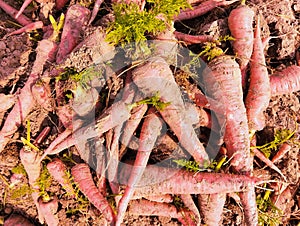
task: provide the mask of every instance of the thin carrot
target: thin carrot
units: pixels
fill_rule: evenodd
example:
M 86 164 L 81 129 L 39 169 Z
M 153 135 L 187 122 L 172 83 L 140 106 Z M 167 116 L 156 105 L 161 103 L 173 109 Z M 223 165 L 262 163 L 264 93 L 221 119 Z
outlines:
M 247 66 L 251 57 L 253 49 L 253 42 L 254 36 L 253 31 L 253 27 L 252 22 L 253 24 L 254 11 L 246 5 L 245 6 L 245 1 L 242 1 L 242 4 L 237 8 L 231 11 L 228 20 L 228 24 L 231 34 L 235 39 L 232 43 L 235 54 L 237 55 L 242 73 L 242 85 L 245 90 L 247 82 L 247 78 L 246 74 Z
M 285 143 L 283 143 L 279 148 L 278 152 L 275 155 L 272 159 L 271 161 L 274 163 L 278 161 L 282 158 L 283 158 L 284 155 L 291 150 L 291 146 L 289 144 Z
M 25 0 L 22 5 L 20 9 L 16 15 L 15 17 L 16 19 L 22 14 L 25 9 L 32 1 L 33 0 Z
M 187 44 L 197 44 L 207 42 L 212 42 L 216 40 L 211 36 L 207 35 L 190 35 L 186 34 L 176 31 L 175 30 L 174 34 L 177 39 L 186 43 Z
M 66 4 L 68 1 L 69 0 L 58 0 L 54 1 L 56 2 L 55 6 L 57 10 L 61 10 Z
M 231 4 L 239 0 L 224 1 L 226 0 L 209 0 L 207 1 L 206 1 L 197 6 L 193 7 L 192 9 L 188 9 L 181 12 L 180 13 L 180 14 L 173 19 L 176 21 L 180 21 L 194 18 L 203 15 L 217 7 L 230 5 Z
M 26 25 L 21 28 L 14 31 L 6 35 L 5 36 L 5 37 L 9 37 L 9 36 L 21 34 L 25 32 L 29 32 L 34 31 L 34 30 L 43 28 L 43 26 L 44 26 L 42 21 L 36 21 L 38 22 L 34 22 Z
M 199 210 L 195 203 L 191 194 L 184 194 L 180 195 L 180 197 L 182 201 L 186 208 L 190 210 L 193 214 L 194 216 L 194 222 L 196 225 L 200 225 L 201 221 L 201 218 Z
M 185 107 L 181 95 L 180 90 L 174 79 L 173 74 L 165 60 L 161 58 L 152 58 L 149 62 L 137 68 L 133 72 L 133 80 L 140 90 L 145 96 L 152 97 L 159 91 L 161 101 L 170 104 L 162 109 L 158 109 L 164 120 L 165 120 L 176 135 L 183 147 L 193 156 L 195 160 L 201 164 L 208 160 L 208 156 L 202 144 L 199 140 L 193 128 L 191 123 L 186 120 Z
M 0 8 L 1 8 L 9 15 L 13 18 L 20 24 L 23 26 L 25 26 L 32 23 L 32 22 L 29 18 L 24 15 L 20 15 L 17 19 L 15 16 L 17 15 L 18 11 L 19 10 L 17 10 L 3 1 L 4 0 L 0 0 Z
M 102 213 L 109 223 L 111 223 L 115 222 L 115 215 L 110 205 L 104 196 L 100 193 L 95 185 L 88 165 L 84 163 L 82 163 L 74 166 L 71 171 L 73 178 L 74 176 L 74 181 L 78 184 L 79 188 L 87 197 L 92 204 Z
M 39 208 L 45 219 L 45 222 L 48 224 L 46 225 L 56 226 L 59 224 L 59 220 L 56 214 L 58 207 L 58 200 L 56 196 L 54 196 L 51 200 L 47 201 L 44 201 L 40 198 L 38 202 L 39 204 Z
M 270 97 L 271 99 L 270 81 L 265 61 L 264 48 L 261 40 L 260 23 L 258 18 L 254 35 L 253 48 L 253 52 L 251 57 L 250 68 L 250 82 L 248 91 L 245 102 L 247 117 L 248 118 L 249 130 L 252 131 L 262 130 L 265 126 L 265 120 L 264 111 L 268 108 Z
M 104 1 L 105 0 L 96 0 L 94 4 L 94 5 L 90 19 L 88 23 L 89 26 L 92 22 L 93 22 L 96 17 L 98 12 L 101 5 Z
M 277 72 L 271 75 L 270 76 L 271 95 L 273 96 L 287 94 L 300 90 L 300 66 L 292 65 L 291 65 L 279 72 Z
M 129 202 L 134 192 L 134 190 L 143 173 L 148 161 L 151 152 L 160 133 L 162 127 L 162 123 L 159 117 L 155 114 L 155 110 L 153 108 L 149 110 L 142 127 L 139 144 L 139 148 L 136 157 L 126 188 L 124 194 L 121 199 L 118 206 L 118 212 L 117 216 L 116 225 L 120 225 L 122 222 Z
M 249 186 L 248 190 L 245 192 L 243 192 L 239 193 L 239 197 L 240 197 L 244 212 L 245 220 L 244 218 L 245 225 L 253 226 L 257 226 L 258 224 L 258 215 L 256 199 L 256 195 L 254 186 Z
M 147 166 L 142 178 L 135 189 L 134 196 L 136 198 L 141 198 L 145 196 L 163 194 L 207 194 L 224 193 L 244 191 L 248 189 L 248 187 L 262 182 L 259 179 L 243 175 L 237 175 L 221 173 L 191 172 L 181 169 L 175 169 L 152 166 Z M 130 168 L 125 166 L 120 170 L 119 179 L 120 183 L 126 184 L 130 175 Z

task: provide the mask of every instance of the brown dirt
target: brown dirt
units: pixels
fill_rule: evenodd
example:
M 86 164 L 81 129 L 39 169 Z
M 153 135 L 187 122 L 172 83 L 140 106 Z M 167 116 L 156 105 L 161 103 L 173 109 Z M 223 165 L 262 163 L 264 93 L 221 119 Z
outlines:
M 291 195 L 279 208 L 283 209 L 283 216 L 280 220 L 282 225 L 297 225 L 300 221 L 300 198 L 299 181 L 300 173 L 299 169 L 300 159 L 299 149 L 300 121 L 300 91 L 293 94 L 273 97 L 265 114 L 267 119 L 266 128 L 258 133 L 258 144 L 264 144 L 272 140 L 276 130 L 290 130 L 295 131 L 292 148 L 276 165 L 287 178 Z M 270 35 L 274 38 L 270 42 L 266 52 L 266 57 L 270 73 L 296 63 L 295 58 L 295 52 L 300 46 L 300 2 L 296 0 L 253 0 L 246 3 L 256 11 L 256 15 L 261 14 L 262 18 L 263 33 L 265 37 Z M 5 94 L 16 93 L 24 84 L 29 74 L 35 58 L 35 52 L 36 42 L 27 34 L 12 36 L 3 39 L 4 36 L 17 28 L 10 17 L 0 10 L 0 92 Z M 19 151 L 23 147 L 19 137 L 26 137 L 26 128 L 23 124 L 0 155 L 0 223 L 12 213 L 19 213 L 27 217 L 35 224 L 39 226 L 36 209 L 29 192 L 14 198 L 15 191 L 27 182 L 26 177 L 22 178 L 22 182 L 10 189 L 5 182 L 9 183 L 13 168 L 20 164 Z M 81 206 L 79 202 L 67 196 L 62 189 L 56 182 L 52 181 L 51 187 L 47 191 L 58 196 L 60 201 L 58 215 L 61 225 L 105 225 L 104 219 L 99 216 L 99 212 L 90 204 L 86 209 Z M 228 35 L 227 20 L 230 9 L 237 6 L 237 3 L 230 7 L 216 9 L 202 17 L 186 22 L 184 26 L 180 24 L 176 24 L 177 29 L 186 32 L 197 34 Z M 43 127 L 48 126 L 52 128 L 50 135 L 40 148 L 46 148 L 54 138 L 58 130 L 58 120 L 56 115 L 39 107 L 33 110 L 28 118 L 31 122 L 31 137 L 36 137 Z M 165 226 L 180 225 L 178 221 L 169 217 L 138 216 L 126 215 L 123 225 L 161 225 Z M 223 225 L 242 225 L 243 219 L 243 212 L 238 200 L 228 197 L 223 212 Z M 81 70 L 92 63 L 98 57 L 97 49 L 85 47 L 71 57 L 66 64 Z M 254 165 L 257 174 L 265 174 L 268 179 L 283 181 L 275 171 L 268 168 L 262 169 L 265 165 L 256 158 Z M 39 4 L 34 4 L 24 13 L 33 19 L 42 15 L 36 15 Z M 121 81 L 117 80 L 111 82 L 112 93 L 118 91 Z M 20 8 L 20 1 L 5 0 L 16 8 Z M 0 112 L 0 129 L 8 112 Z M 158 153 L 151 158 L 155 161 L 165 154 Z M 264 190 L 257 188 L 257 195 L 264 195 Z M 67 213 L 67 209 L 81 209 L 74 213 Z M 39 12 L 48 13 L 48 8 L 44 6 Z M 192 46 L 191 48 L 197 51 L 198 47 Z M 69 149 L 69 153 L 75 149 Z M 70 166 L 72 164 L 66 161 Z

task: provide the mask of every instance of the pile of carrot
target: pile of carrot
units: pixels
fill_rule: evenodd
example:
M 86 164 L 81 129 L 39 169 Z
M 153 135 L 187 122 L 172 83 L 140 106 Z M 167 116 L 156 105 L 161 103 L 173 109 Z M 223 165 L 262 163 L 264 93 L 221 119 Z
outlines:
M 96 0 L 92 14 L 86 6 L 74 5 L 69 7 L 60 40 L 52 40 L 49 35 L 38 43 L 36 59 L 25 85 L 15 97 L 16 101 L 9 113 L 0 131 L 0 154 L 35 106 L 40 106 L 49 112 L 57 113 L 59 124 L 56 130 L 60 132 L 42 152 L 34 145 L 40 145 L 50 132 L 49 126 L 31 146 L 29 136 L 27 146 L 20 150 L 20 158 L 28 175 L 29 184 L 33 190 L 32 197 L 37 208 L 40 222 L 55 226 L 60 223 L 56 213 L 59 201 L 55 195 L 48 201 L 41 200 L 37 183 L 43 163 L 47 162 L 48 171 L 73 200 L 77 192 L 71 181 L 73 180 L 79 189 L 100 212 L 110 225 L 122 225 L 127 209 L 130 214 L 170 216 L 177 219 L 184 225 L 218 225 L 222 220 L 222 213 L 227 193 L 238 192 L 244 212 L 244 222 L 248 225 L 258 225 L 255 186 L 264 182 L 253 176 L 253 157 L 250 149 L 251 141 L 257 131 L 264 129 L 265 125 L 264 113 L 272 96 L 291 93 L 300 90 L 300 67 L 295 64 L 269 76 L 265 60 L 264 47 L 261 35 L 260 18 L 254 19 L 256 13 L 243 1 L 239 5 L 236 0 L 207 0 L 196 6 L 197 1 L 191 1 L 193 8 L 184 10 L 174 17 L 173 21 L 182 21 L 201 16 L 217 7 L 227 7 L 234 3 L 228 18 L 228 25 L 232 38 L 231 44 L 235 57 L 224 53 L 207 62 L 198 84 L 190 84 L 181 89 L 168 62 L 177 52 L 178 45 L 177 40 L 190 44 L 209 42 L 217 45 L 216 39 L 209 36 L 199 36 L 181 33 L 170 25 L 165 32 L 155 35 L 160 41 L 154 42 L 155 55 L 135 62 L 125 69 L 118 69 L 118 76 L 112 74 L 115 51 L 103 38 L 98 47 L 102 55 L 97 58 L 112 60 L 103 64 L 104 72 L 100 80 L 94 79 L 88 83 L 91 87 L 89 96 L 86 89 L 76 89 L 85 97 L 96 97 L 91 101 L 83 100 L 82 109 L 78 109 L 76 95 L 74 99 L 66 103 L 62 86 L 64 81 L 51 80 L 46 76 L 64 67 L 64 63 L 77 51 L 84 51 L 97 35 L 88 37 L 89 41 L 80 43 L 85 31 L 95 20 L 103 1 Z M 150 165 L 149 161 L 152 150 L 160 146 L 164 146 L 184 158 L 193 160 L 199 172 L 192 172 L 172 166 L 161 167 Z M 33 23 L 21 13 L 31 1 L 26 1 L 18 12 L 0 0 L 0 6 L 24 26 L 24 31 L 34 28 L 41 28 L 44 23 L 38 22 Z M 230 169 L 223 172 L 200 172 L 209 166 L 217 154 L 226 154 L 229 158 Z M 223 139 L 218 140 L 222 143 L 212 146 L 222 149 L 210 151 L 210 145 L 202 139 L 205 135 L 197 133 L 196 127 L 205 127 L 213 133 L 220 132 Z M 123 92 L 109 99 L 115 84 L 111 83 L 106 101 L 97 92 L 103 88 L 103 80 L 109 81 L 114 78 L 122 80 L 119 85 Z M 72 146 L 76 147 L 81 159 L 72 162 L 71 175 L 68 174 L 69 167 L 62 161 L 60 153 Z M 274 163 L 280 158 L 276 155 L 271 162 L 254 149 L 254 154 L 284 177 Z M 185 207 L 177 208 L 173 195 L 179 195 Z M 68 1 L 56 1 L 56 10 L 62 11 Z M 136 153 L 134 161 L 123 161 L 130 153 Z M 134 1 L 142 11 L 147 1 Z M 107 195 L 108 191 L 114 193 L 114 201 L 109 203 Z M 291 148 L 285 143 L 281 148 L 285 154 Z M 95 110 L 95 121 L 91 123 L 89 116 Z M 95 176 L 100 181 L 98 189 L 95 183 Z M 198 204 L 195 204 L 192 194 L 197 196 Z M 58 67 L 52 71 L 49 62 Z M 99 36 L 104 37 L 105 33 L 102 29 Z M 11 216 L 6 222 L 13 221 Z M 17 35 L 21 30 L 10 35 Z M 212 121 L 216 118 L 217 124 Z M 26 221 L 20 218 L 19 222 Z M 77 86 L 82 85 L 76 81 Z

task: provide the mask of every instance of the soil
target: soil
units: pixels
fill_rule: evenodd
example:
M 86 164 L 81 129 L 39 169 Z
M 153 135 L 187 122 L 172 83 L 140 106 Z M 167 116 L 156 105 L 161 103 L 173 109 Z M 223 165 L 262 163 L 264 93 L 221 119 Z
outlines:
M 300 91 L 286 95 L 272 97 L 268 108 L 265 113 L 266 119 L 266 127 L 257 134 L 258 146 L 273 141 L 276 131 L 295 132 L 292 139 L 287 142 L 293 147 L 276 164 L 287 179 L 285 184 L 289 191 L 289 195 L 281 197 L 282 190 L 277 192 L 282 201 L 277 203 L 277 208 L 282 209 L 282 214 L 271 209 L 266 210 L 269 215 L 281 223 L 271 225 L 299 225 L 300 221 L 300 173 L 299 169 L 300 159 L 299 148 L 300 124 Z M 262 30 L 264 37 L 272 37 L 265 51 L 268 68 L 270 74 L 287 66 L 296 64 L 295 52 L 300 48 L 300 0 L 253 0 L 246 3 L 261 17 Z M 24 85 L 30 73 L 35 59 L 37 42 L 41 38 L 42 30 L 29 34 L 25 33 L 6 37 L 6 35 L 18 28 L 11 17 L 0 9 L 0 92 L 6 94 L 17 94 Z M 27 217 L 34 225 L 40 225 L 37 216 L 37 211 L 30 194 L 26 187 L 28 181 L 26 176 L 21 177 L 16 185 L 12 187 L 7 186 L 11 183 L 12 170 L 20 165 L 19 152 L 23 145 L 19 138 L 26 137 L 26 123 L 24 122 L 6 147 L 4 151 L 0 153 L 0 224 L 13 213 L 17 213 Z M 47 192 L 59 198 L 59 206 L 57 214 L 61 225 L 107 225 L 98 210 L 86 201 L 75 200 L 68 196 L 58 183 L 52 180 Z M 209 34 L 218 37 L 228 35 L 227 20 L 230 10 L 238 6 L 238 3 L 227 7 L 217 8 L 203 16 L 195 19 L 175 24 L 177 30 L 192 34 Z M 54 110 L 48 111 L 37 105 L 27 118 L 31 123 L 31 137 L 36 138 L 42 129 L 48 125 L 51 129 L 50 134 L 39 148 L 45 149 L 63 128 Z M 96 62 L 99 57 L 99 50 L 92 42 L 72 53 L 66 61 L 65 66 L 72 67 L 79 71 Z M 223 213 L 222 225 L 243 225 L 243 211 L 236 196 L 232 194 L 227 198 Z M 137 216 L 127 213 L 123 225 L 181 225 L 178 220 L 170 217 L 144 216 Z M 25 10 L 25 14 L 33 20 L 42 19 L 48 25 L 47 16 L 49 12 L 57 16 L 61 12 L 54 9 L 51 1 L 37 1 Z M 263 176 L 268 180 L 277 181 L 283 181 L 279 174 L 264 165 L 260 160 L 255 158 L 254 165 L 254 175 Z M 115 98 L 119 90 L 123 85 L 122 80 L 115 76 L 108 83 L 108 88 L 111 100 Z M 69 167 L 73 165 L 71 158 L 79 162 L 78 152 L 72 147 L 59 155 Z M 162 160 L 171 151 L 162 149 L 163 150 L 155 150 L 151 157 L 152 161 Z M 110 19 L 106 17 L 98 16 L 92 26 L 86 32 L 82 39 L 95 30 L 96 26 Z M 0 113 L 0 128 L 1 128 L 11 108 Z M 22 1 L 5 0 L 18 10 Z M 264 188 L 256 188 L 257 197 L 262 197 L 265 193 Z M 193 45 L 189 48 L 195 52 L 199 51 L 199 46 Z M 276 191 L 272 195 L 272 199 L 276 200 Z M 228 41 L 228 53 L 231 54 L 230 45 Z M 45 74 L 51 65 L 46 65 Z M 96 181 L 97 181 L 96 172 L 92 172 Z M 76 0 L 71 0 L 70 5 L 75 4 Z M 51 156 L 44 161 L 49 162 L 53 156 Z M 69 83 L 65 90 L 73 86 Z M 278 150 L 273 150 L 271 156 Z M 87 3 L 89 1 L 78 1 Z

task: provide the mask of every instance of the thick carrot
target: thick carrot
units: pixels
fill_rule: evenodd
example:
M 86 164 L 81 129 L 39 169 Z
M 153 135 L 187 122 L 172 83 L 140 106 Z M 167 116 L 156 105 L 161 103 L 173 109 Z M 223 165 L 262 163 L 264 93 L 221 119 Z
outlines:
M 6 3 L 2 0 L 0 0 L 0 8 L 1 8 L 9 15 L 13 18 L 20 24 L 24 26 L 25 26 L 32 23 L 32 22 L 29 18 L 24 15 L 21 15 L 17 18 L 15 17 L 18 12 L 19 11 L 15 9 Z
M 88 22 L 90 14 L 90 11 L 86 8 L 80 5 L 73 5 L 68 8 L 68 10 L 66 16 L 64 25 L 61 37 L 61 41 L 59 45 L 58 51 L 56 57 L 56 63 L 62 63 L 65 57 L 74 49 L 77 44 L 79 44 L 81 36 Z
M 229 157 L 232 157 L 231 164 L 239 173 L 251 171 L 250 144 L 248 123 L 246 115 L 246 111 L 243 100 L 243 94 L 241 82 L 241 72 L 238 64 L 229 56 L 224 55 L 216 58 L 210 62 L 203 72 L 203 79 L 206 91 L 211 96 L 220 103 L 224 105 L 225 119 L 225 130 L 224 139 Z M 220 122 L 221 126 L 224 122 Z M 217 117 L 221 119 L 221 116 Z
M 196 224 L 194 220 L 194 216 L 192 212 L 188 210 L 184 209 L 180 209 L 178 210 L 173 204 L 154 202 L 150 201 L 141 199 L 142 200 L 134 200 L 130 202 L 129 209 L 129 213 L 134 215 L 147 216 L 162 216 L 174 218 L 178 219 L 182 225 L 187 226 L 196 226 Z
M 132 197 L 135 188 L 143 173 L 148 161 L 150 155 L 153 148 L 162 128 L 162 123 L 159 117 L 155 113 L 155 109 L 151 108 L 148 113 L 143 124 L 140 136 L 139 147 L 133 167 L 131 171 L 131 174 L 129 178 L 127 186 L 123 195 L 119 203 L 117 216 L 116 225 L 120 225 L 122 223 L 128 204 Z
M 9 218 L 4 221 L 4 226 L 34 226 L 34 224 L 32 223 L 26 218 L 21 215 L 15 214 L 13 214 L 9 216 Z
M 180 90 L 174 79 L 172 72 L 164 59 L 158 57 L 150 59 L 151 60 L 133 71 L 133 80 L 141 92 L 146 96 L 151 97 L 159 92 L 161 101 L 170 104 L 164 108 L 159 110 L 159 111 L 163 118 L 165 120 L 176 135 L 183 147 L 193 156 L 195 160 L 201 164 L 206 160 L 208 160 L 208 156 L 202 144 L 199 140 L 193 128 L 191 123 L 186 120 L 185 108 Z
M 196 44 L 208 42 L 212 42 L 216 40 L 211 36 L 207 35 L 190 35 L 186 34 L 176 31 L 175 30 L 174 34 L 177 39 L 186 43 L 187 44 Z
M 207 1 L 206 1 L 197 6 L 193 7 L 193 9 L 188 9 L 181 12 L 180 13 L 179 15 L 174 18 L 175 21 L 179 21 L 183 20 L 192 19 L 199 16 L 203 15 L 217 7 L 230 5 L 231 4 L 239 0 L 233 0 L 229 1 L 223 0 L 209 0 Z
M 47 40 L 43 40 L 39 42 L 37 49 L 37 56 L 32 69 L 31 73 L 29 77 L 17 98 L 17 102 L 9 114 L 0 132 L 0 154 L 6 145 L 10 140 L 11 136 L 16 132 L 18 128 L 24 121 L 26 117 L 35 105 L 33 96 L 31 92 L 31 88 L 37 80 L 39 75 L 43 72 L 43 67 L 47 60 L 50 60 L 53 52 L 56 48 L 56 45 L 52 42 Z
M 213 173 L 199 172 L 195 173 L 180 169 L 175 169 L 159 167 L 149 165 L 151 166 L 147 166 L 143 176 L 135 188 L 134 197 L 137 198 L 137 197 L 141 198 L 145 196 L 163 194 L 209 194 L 224 193 L 244 191 L 248 189 L 248 187 L 262 182 L 258 179 L 253 177 L 242 175 L 237 175 L 221 173 Z M 129 166 L 124 166 L 120 171 L 119 177 L 120 183 L 127 184 L 130 173 Z
M 72 184 L 67 175 L 67 168 L 63 162 L 59 159 L 58 158 L 54 158 L 51 162 L 47 164 L 47 167 L 48 171 L 53 178 L 60 184 L 67 193 L 69 196 L 74 197 L 75 193 Z
M 115 222 L 115 215 L 110 205 L 104 196 L 100 193 L 95 185 L 88 165 L 84 163 L 82 163 L 74 166 L 71 171 L 73 178 L 74 176 L 74 181 L 78 184 L 79 188 L 87 197 L 92 204 L 102 213 L 109 223 L 111 223 Z
M 283 143 L 279 148 L 278 152 L 275 155 L 272 159 L 271 161 L 274 163 L 280 160 L 285 154 L 291 150 L 291 146 L 289 144 L 285 143 Z
M 215 194 L 203 195 L 204 194 L 198 195 L 198 202 L 201 214 L 202 217 L 203 215 L 203 221 L 204 221 L 206 225 L 221 225 L 221 224 L 223 209 L 226 199 L 226 193 L 217 193 L 219 194 Z
M 264 49 L 261 39 L 260 24 L 258 18 L 254 35 L 253 48 L 253 52 L 251 57 L 250 68 L 250 82 L 248 91 L 245 102 L 247 117 L 248 118 L 249 130 L 252 131 L 262 130 L 265 126 L 265 120 L 264 111 L 268 108 L 270 97 L 271 99 L 270 81 L 267 68 L 265 62 Z
M 292 65 L 291 65 L 279 72 L 277 72 L 271 75 L 270 76 L 271 95 L 273 96 L 287 94 L 300 90 L 300 66 Z
M 250 8 L 244 4 L 242 4 L 237 8 L 231 11 L 228 20 L 228 24 L 231 34 L 235 39 L 232 43 L 233 49 L 239 60 L 240 67 L 242 72 L 242 85 L 245 90 L 247 82 L 247 78 L 246 74 L 247 66 L 251 57 L 253 49 L 253 41 L 254 37 L 253 30 L 253 23 L 254 11 Z
M 45 219 L 45 222 L 48 224 L 46 225 L 56 226 L 59 224 L 59 220 L 56 214 L 58 207 L 58 201 L 56 196 L 55 195 L 52 199 L 52 200 L 45 202 L 40 198 L 39 201 L 39 208 Z
M 90 19 L 88 23 L 89 26 L 92 22 L 93 22 L 96 17 L 98 12 L 101 5 L 104 1 L 105 0 L 96 0 L 94 5 Z

